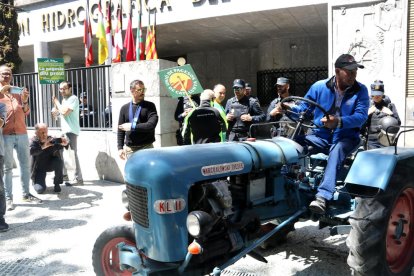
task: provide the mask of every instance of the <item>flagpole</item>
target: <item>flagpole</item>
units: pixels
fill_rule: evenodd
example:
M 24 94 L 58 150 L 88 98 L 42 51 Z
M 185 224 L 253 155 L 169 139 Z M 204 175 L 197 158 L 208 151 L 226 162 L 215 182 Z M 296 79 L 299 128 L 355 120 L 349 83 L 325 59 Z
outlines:
M 120 22 L 121 22 L 120 26 L 121 32 L 122 34 L 123 28 L 123 7 L 122 2 L 124 1 L 120 0 L 120 10 L 121 18 Z M 123 60 L 123 47 L 120 51 L 121 60 L 119 61 L 122 62 Z
M 191 97 L 188 93 L 187 89 L 185 87 L 183 82 L 179 76 L 178 77 L 177 76 L 178 80 L 180 83 L 182 90 L 184 90 L 185 93 L 187 97 L 190 102 L 190 104 L 194 107 L 192 108 L 196 108 L 196 107 L 194 103 L 191 98 Z

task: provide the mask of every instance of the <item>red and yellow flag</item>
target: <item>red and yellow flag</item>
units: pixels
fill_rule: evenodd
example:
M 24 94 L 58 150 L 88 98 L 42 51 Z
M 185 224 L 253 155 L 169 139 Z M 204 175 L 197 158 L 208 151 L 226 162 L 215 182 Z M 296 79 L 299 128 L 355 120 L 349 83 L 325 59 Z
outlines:
M 155 33 L 155 23 L 152 27 L 152 31 L 150 25 L 148 25 L 147 30 L 146 45 L 145 50 L 146 60 L 157 59 L 158 59 L 158 56 L 156 48 Z

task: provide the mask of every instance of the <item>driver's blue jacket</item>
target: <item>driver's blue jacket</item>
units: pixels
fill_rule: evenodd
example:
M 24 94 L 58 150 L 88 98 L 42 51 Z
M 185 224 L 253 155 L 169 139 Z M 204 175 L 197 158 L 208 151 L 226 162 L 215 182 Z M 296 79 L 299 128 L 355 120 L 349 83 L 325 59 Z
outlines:
M 344 138 L 352 138 L 359 139 L 359 134 L 361 128 L 368 118 L 369 98 L 366 86 L 356 81 L 355 84 L 347 89 L 338 111 L 342 122 L 337 129 L 330 129 L 323 127 L 321 120 L 325 115 L 320 109 L 301 100 L 300 104 L 292 107 L 292 111 L 297 112 L 303 112 L 309 109 L 306 113 L 310 114 L 314 111 L 314 117 L 313 122 L 318 128 L 314 129 L 313 133 L 318 136 L 329 141 L 334 144 Z M 305 97 L 321 105 L 328 113 L 328 114 L 335 115 L 337 111 L 335 105 L 336 98 L 335 87 L 335 77 L 332 78 L 318 81 L 311 86 Z

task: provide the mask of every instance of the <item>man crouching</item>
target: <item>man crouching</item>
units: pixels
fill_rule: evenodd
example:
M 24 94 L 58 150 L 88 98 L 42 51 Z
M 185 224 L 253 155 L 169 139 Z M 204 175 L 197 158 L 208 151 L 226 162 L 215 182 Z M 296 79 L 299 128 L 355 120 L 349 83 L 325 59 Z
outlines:
M 35 125 L 35 136 L 31 139 L 30 146 L 30 154 L 32 158 L 31 169 L 31 176 L 35 190 L 38 194 L 42 194 L 46 189 L 46 173 L 54 171 L 55 176 L 54 179 L 54 192 L 59 193 L 61 189 L 60 185 L 63 181 L 63 161 L 60 152 L 68 143 L 68 141 L 65 137 L 59 138 L 54 138 L 48 135 L 48 126 L 42 122 Z

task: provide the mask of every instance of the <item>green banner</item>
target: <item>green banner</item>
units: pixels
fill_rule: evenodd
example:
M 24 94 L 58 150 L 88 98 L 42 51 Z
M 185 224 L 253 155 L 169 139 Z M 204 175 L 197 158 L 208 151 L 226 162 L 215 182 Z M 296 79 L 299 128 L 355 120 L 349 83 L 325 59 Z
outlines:
M 201 93 L 203 90 L 199 81 L 190 64 L 188 64 L 183 66 L 175 67 L 159 71 L 159 76 L 161 81 L 165 86 L 170 94 L 174 98 L 183 97 L 187 94 L 192 95 Z
M 37 59 L 38 63 L 38 71 L 40 84 L 54 84 L 59 83 L 65 80 L 64 63 L 63 58 L 39 58 Z

